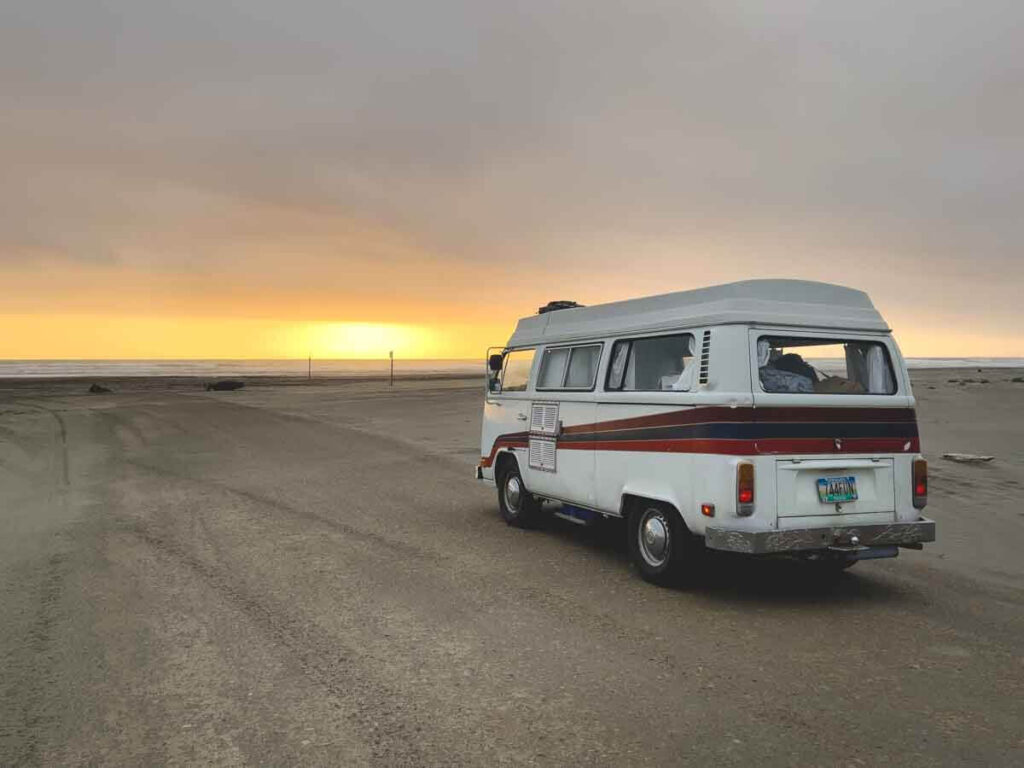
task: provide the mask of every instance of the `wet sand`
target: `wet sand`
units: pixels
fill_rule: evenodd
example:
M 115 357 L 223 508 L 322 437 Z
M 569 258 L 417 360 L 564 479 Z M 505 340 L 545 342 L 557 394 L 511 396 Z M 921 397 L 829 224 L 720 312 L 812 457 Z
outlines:
M 632 573 L 615 523 L 587 531 L 557 520 L 538 532 L 509 529 L 498 518 L 493 490 L 471 480 L 479 449 L 481 385 L 452 379 L 398 382 L 260 381 L 239 392 L 204 392 L 198 380 L 111 382 L 115 394 L 87 395 L 88 382 L 0 382 L 0 659 L 0 764 L 617 765 L 873 765 L 1008 765 L 1024 763 L 1024 464 L 1024 387 L 1022 370 L 914 371 L 923 442 L 932 470 L 930 515 L 939 522 L 939 542 L 894 560 L 861 563 L 832 586 L 814 582 L 794 563 L 715 558 L 702 584 L 685 591 L 652 588 Z M 939 458 L 951 451 L 995 455 L 991 464 L 962 466 Z

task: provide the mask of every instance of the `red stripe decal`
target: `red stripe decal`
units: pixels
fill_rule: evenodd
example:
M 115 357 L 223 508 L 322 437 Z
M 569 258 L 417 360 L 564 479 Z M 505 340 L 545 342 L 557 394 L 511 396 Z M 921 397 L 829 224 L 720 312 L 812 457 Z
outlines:
M 684 409 L 650 415 L 565 427 L 564 434 L 570 434 L 651 427 L 680 426 L 701 423 L 773 422 L 812 422 L 817 423 L 840 422 L 916 422 L 916 412 L 910 408 L 776 407 L 736 407 L 708 406 Z
M 841 448 L 837 449 L 833 439 L 823 438 L 771 438 L 754 440 L 704 439 L 567 442 L 558 442 L 558 450 L 581 450 L 732 455 L 813 454 L 836 455 L 870 453 L 920 453 L 920 441 L 917 437 L 909 439 L 899 438 L 846 438 L 841 441 Z M 490 455 L 481 459 L 480 466 L 486 468 L 492 466 L 496 454 L 501 447 L 528 447 L 528 440 L 499 440 L 495 444 Z
M 558 443 L 558 450 L 578 450 L 689 453 L 732 455 L 804 454 L 843 454 L 920 452 L 919 438 L 846 438 L 841 441 L 841 448 L 837 449 L 833 438 L 767 438 L 755 440 L 705 439 L 605 441 Z
M 564 427 L 563 434 L 605 433 L 622 430 L 721 423 L 845 423 L 914 424 L 911 430 L 916 436 L 900 437 L 843 437 L 838 443 L 831 437 L 788 438 L 774 437 L 753 439 L 693 438 L 664 439 L 559 441 L 557 449 L 615 451 L 698 453 L 733 455 L 788 454 L 902 453 L 920 451 L 920 442 L 916 434 L 916 414 L 913 408 L 812 407 L 737 407 L 710 406 L 688 408 L 651 415 Z M 498 451 L 504 448 L 528 448 L 528 433 L 519 432 L 503 435 L 497 438 L 488 456 L 481 457 L 480 467 L 491 467 Z
M 481 457 L 480 468 L 489 468 L 493 463 L 497 453 L 502 447 L 513 448 L 519 447 L 524 448 L 528 447 L 528 439 L 519 435 L 513 436 L 501 436 L 497 438 L 493 446 L 489 455 Z

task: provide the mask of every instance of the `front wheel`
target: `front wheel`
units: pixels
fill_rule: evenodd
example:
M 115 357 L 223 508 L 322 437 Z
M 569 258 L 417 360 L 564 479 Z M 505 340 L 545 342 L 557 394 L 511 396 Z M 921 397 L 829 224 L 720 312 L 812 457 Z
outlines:
M 517 465 L 513 460 L 507 463 L 500 475 L 498 485 L 498 498 L 501 515 L 508 525 L 524 528 L 534 527 L 537 523 L 540 513 L 541 503 L 531 494 L 527 491 Z
M 690 581 L 699 570 L 699 562 L 703 555 L 703 544 L 689 532 L 677 511 L 670 506 L 661 502 L 643 501 L 635 505 L 629 517 L 629 547 L 632 560 L 645 580 L 661 585 L 678 584 Z

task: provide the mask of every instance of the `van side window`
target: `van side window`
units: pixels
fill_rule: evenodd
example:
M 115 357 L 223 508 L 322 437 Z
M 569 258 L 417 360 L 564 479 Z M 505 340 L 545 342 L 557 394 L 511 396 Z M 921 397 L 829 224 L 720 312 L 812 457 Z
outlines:
M 686 391 L 691 389 L 695 380 L 696 367 L 694 363 L 694 339 L 692 333 L 617 341 L 613 347 L 606 385 L 606 390 L 619 391 Z
M 763 391 L 771 393 L 861 394 L 893 395 L 897 389 L 890 358 L 885 346 L 879 342 L 837 339 L 762 336 L 757 341 L 758 375 Z
M 616 341 L 613 347 L 606 388 L 610 390 L 618 390 L 622 389 L 630 347 L 630 341 Z
M 602 347 L 601 343 L 571 347 L 554 348 L 545 350 L 538 378 L 537 389 L 548 390 L 557 389 L 588 390 L 594 387 Z
M 599 362 L 601 349 L 601 345 L 593 345 L 573 348 L 571 353 L 570 360 L 565 382 L 566 388 L 580 388 L 589 389 L 594 386 Z
M 535 353 L 535 349 L 522 349 L 509 352 L 506 356 L 502 376 L 501 392 L 507 392 L 526 391 Z
M 537 384 L 537 389 L 556 389 L 561 387 L 564 378 L 566 365 L 570 352 L 569 348 L 545 349 Z

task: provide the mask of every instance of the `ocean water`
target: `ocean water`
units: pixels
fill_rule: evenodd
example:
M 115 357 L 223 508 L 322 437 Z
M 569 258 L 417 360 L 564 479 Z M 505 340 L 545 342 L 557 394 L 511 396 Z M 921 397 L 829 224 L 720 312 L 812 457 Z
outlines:
M 909 368 L 1024 368 L 1024 358 L 1014 357 L 979 357 L 977 358 L 907 358 L 906 362 Z
M 982 358 L 905 358 L 909 369 L 933 369 L 956 368 L 970 369 L 987 368 L 1024 368 L 1024 358 Z M 824 372 L 845 375 L 846 367 L 846 362 L 844 358 L 821 358 L 807 357 L 807 361 L 815 367 Z
M 270 376 L 307 376 L 310 369 L 307 359 L 272 359 L 268 360 L 0 360 L 0 378 L 136 377 L 191 376 L 218 378 Z M 394 364 L 395 377 L 430 374 L 453 374 L 484 375 L 484 360 L 405 360 L 395 359 Z M 389 360 L 318 360 L 314 358 L 311 365 L 312 377 L 376 377 L 389 375 Z
M 60 378 L 79 377 L 102 378 L 177 376 L 224 377 L 287 376 L 306 377 L 308 360 L 270 360 L 0 360 L 0 378 Z M 484 361 L 459 359 L 413 360 L 395 359 L 395 377 L 430 374 L 447 374 L 484 375 Z M 312 376 L 317 377 L 378 377 L 388 375 L 389 360 L 314 360 L 312 364 Z M 1024 368 L 1024 358 L 907 358 L 909 368 Z

